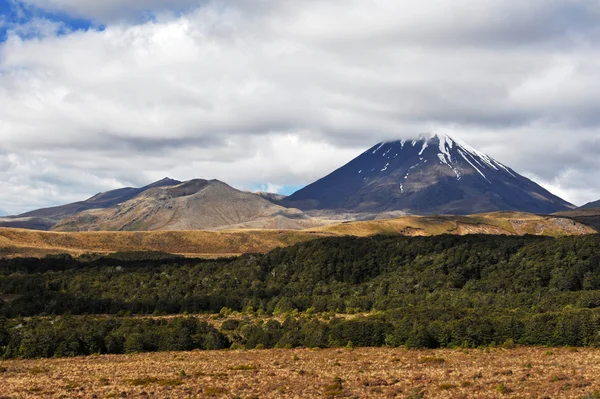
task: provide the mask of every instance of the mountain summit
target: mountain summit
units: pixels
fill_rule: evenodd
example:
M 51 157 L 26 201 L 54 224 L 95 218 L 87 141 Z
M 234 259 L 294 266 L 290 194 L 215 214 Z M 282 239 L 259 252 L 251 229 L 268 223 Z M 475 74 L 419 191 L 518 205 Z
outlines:
M 574 208 L 571 204 L 552 194 L 534 182 L 520 175 L 508 167 L 461 141 L 446 135 L 428 134 L 413 140 L 401 140 L 379 143 L 334 172 L 298 191 L 281 202 L 285 205 L 306 210 L 315 209 L 340 210 L 358 212 L 404 211 L 415 214 L 432 214 L 436 213 L 465 214 L 507 210 L 513 210 L 536 213 L 549 213 Z

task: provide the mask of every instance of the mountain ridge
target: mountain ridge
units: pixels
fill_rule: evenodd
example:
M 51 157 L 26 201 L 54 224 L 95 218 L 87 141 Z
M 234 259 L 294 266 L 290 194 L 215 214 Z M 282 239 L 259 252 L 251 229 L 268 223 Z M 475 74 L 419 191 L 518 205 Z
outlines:
M 578 209 L 582 210 L 591 209 L 600 209 L 600 200 L 595 201 L 591 202 L 590 202 L 578 208 Z

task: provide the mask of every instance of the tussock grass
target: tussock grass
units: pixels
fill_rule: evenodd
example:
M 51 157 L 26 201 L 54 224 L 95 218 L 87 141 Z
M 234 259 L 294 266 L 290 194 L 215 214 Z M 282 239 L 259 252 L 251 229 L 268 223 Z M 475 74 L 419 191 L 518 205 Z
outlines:
M 600 349 L 580 347 L 578 353 L 565 348 L 552 348 L 554 356 L 543 356 L 549 348 L 517 347 L 513 349 L 490 351 L 471 351 L 467 354 L 457 349 L 432 350 L 427 352 L 394 348 L 355 348 L 351 351 L 337 349 L 273 349 L 258 351 L 199 351 L 176 353 L 163 352 L 128 355 L 93 356 L 63 359 L 7 360 L 2 363 L 9 371 L 2 374 L 0 397 L 75 397 L 172 397 L 258 398 L 265 399 L 304 397 L 309 398 L 382 398 L 387 397 L 410 398 L 462 398 L 503 397 L 581 399 L 600 399 Z M 535 370 L 522 367 L 535 358 Z M 28 371 L 36 368 L 48 370 L 40 374 L 32 374 Z M 249 365 L 257 367 L 251 372 L 243 372 Z M 188 370 L 185 377 L 177 377 L 182 370 Z M 344 366 L 333 366 L 333 359 Z
M 253 365 L 240 365 L 236 366 L 229 368 L 229 370 L 238 371 L 244 371 L 253 370 L 257 370 L 257 366 Z

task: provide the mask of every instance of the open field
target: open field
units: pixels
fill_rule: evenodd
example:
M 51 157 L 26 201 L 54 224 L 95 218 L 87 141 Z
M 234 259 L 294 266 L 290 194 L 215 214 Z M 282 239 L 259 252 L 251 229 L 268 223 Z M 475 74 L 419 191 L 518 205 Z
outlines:
M 415 236 L 426 236 L 444 234 L 452 234 L 463 235 L 468 234 L 543 235 L 556 237 L 571 235 L 594 234 L 596 230 L 567 218 L 510 212 L 493 213 L 467 216 L 429 216 L 423 217 L 409 216 L 392 219 L 342 223 L 305 230 L 286 230 L 244 229 L 220 231 L 189 230 L 185 231 L 113 232 L 48 232 L 22 229 L 0 228 L 0 256 L 43 256 L 48 254 L 67 253 L 78 255 L 91 252 L 102 253 L 124 251 L 159 251 L 201 257 L 235 256 L 243 253 L 254 252 L 267 252 L 275 248 L 287 246 L 321 237 L 351 235 L 360 237 L 384 234 Z
M 308 349 L 238 350 L 152 353 L 147 354 L 94 356 L 80 358 L 33 360 L 13 360 L 0 363 L 0 395 L 5 398 L 100 398 L 123 397 L 192 398 L 370 398 L 581 398 L 595 398 L 592 393 L 600 388 L 600 349 L 536 348 L 408 351 L 404 349 L 374 348 L 312 350 Z

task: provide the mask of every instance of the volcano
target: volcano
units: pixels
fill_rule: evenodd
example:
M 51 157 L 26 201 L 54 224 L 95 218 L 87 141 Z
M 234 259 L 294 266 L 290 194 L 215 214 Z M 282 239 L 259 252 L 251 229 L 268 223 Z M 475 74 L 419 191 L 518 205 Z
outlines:
M 427 134 L 413 140 L 401 140 L 378 143 L 345 165 L 319 180 L 307 186 L 281 201 L 281 205 L 307 210 L 330 210 L 352 212 L 369 212 L 403 211 L 410 214 L 455 214 L 459 215 L 498 211 L 519 211 L 542 214 L 573 209 L 573 205 L 551 193 L 539 185 L 489 156 L 477 150 L 460 140 L 442 134 Z

